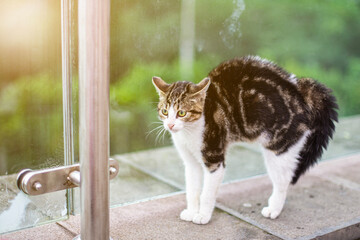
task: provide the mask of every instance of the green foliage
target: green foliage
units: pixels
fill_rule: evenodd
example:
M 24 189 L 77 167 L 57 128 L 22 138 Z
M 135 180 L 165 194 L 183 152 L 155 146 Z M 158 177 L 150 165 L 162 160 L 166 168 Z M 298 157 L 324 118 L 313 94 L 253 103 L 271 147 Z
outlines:
M 157 116 L 156 107 L 158 96 L 151 82 L 152 76 L 159 76 L 168 82 L 183 80 L 198 82 L 206 76 L 211 69 L 224 60 L 237 56 L 251 54 L 265 57 L 301 77 L 312 77 L 333 89 L 339 103 L 341 116 L 360 114 L 360 46 L 358 42 L 360 38 L 360 5 L 358 1 L 346 0 L 342 1 L 334 0 L 317 1 L 309 0 L 298 1 L 278 0 L 245 0 L 245 10 L 239 14 L 239 1 L 196 0 L 196 21 L 194 47 L 193 79 L 181 79 L 179 63 L 180 20 L 181 16 L 181 0 L 158 0 L 154 1 L 134 0 L 123 0 L 111 2 L 110 77 L 111 81 L 110 92 L 111 113 L 110 120 L 111 153 L 115 154 L 159 146 L 155 144 L 156 134 L 150 134 L 147 138 L 147 132 L 156 127 Z M 0 175 L 4 173 L 3 169 L 13 172 L 26 167 L 39 167 L 39 163 L 48 162 L 52 165 L 63 162 L 61 79 L 47 74 L 38 74 L 10 81 L 11 77 L 3 74 L 7 71 L 0 71 L 0 90 Z M 74 99 L 74 116 L 75 136 L 77 136 L 77 124 L 78 102 Z M 35 69 L 40 72 L 59 63 L 58 59 Z M 17 68 L 13 61 L 8 64 L 5 60 L 0 63 L 2 69 Z M 28 59 L 18 66 L 28 65 L 32 66 Z M 1 165 L 5 161 L 7 166 Z
M 63 163 L 62 113 L 62 91 L 60 78 L 53 78 L 49 75 L 45 74 L 41 74 L 33 77 L 24 77 L 8 85 L 0 91 L 0 154 L 3 167 L 0 168 L 0 175 L 4 174 L 6 171 L 15 172 L 23 168 L 37 168 L 42 165 L 51 166 Z
M 345 70 L 344 72 L 340 71 L 336 68 L 326 69 L 323 68 L 318 65 L 302 65 L 297 62 L 293 60 L 290 60 L 282 63 L 282 66 L 289 71 L 295 74 L 299 77 L 310 77 L 316 79 L 324 84 L 328 87 L 332 89 L 335 96 L 336 96 L 339 106 L 339 112 L 340 116 L 346 116 L 360 113 L 360 98 L 359 100 L 360 92 L 360 81 L 357 80 L 360 79 L 360 58 L 349 59 L 350 64 Z
M 343 69 L 348 65 L 349 56 L 359 56 L 360 52 L 360 48 L 354 48 L 354 42 L 360 35 L 360 31 L 358 27 L 354 29 L 354 24 L 358 25 L 358 19 L 359 5 L 354 1 L 336 1 L 332 0 L 324 1 L 313 1 L 309 0 L 301 1 L 288 1 L 284 0 L 268 1 L 255 0 L 248 3 L 247 8 L 242 17 L 243 25 L 243 42 L 256 52 L 261 53 L 269 50 L 276 61 L 282 61 L 290 59 L 295 59 L 303 64 L 320 64 L 326 67 L 333 67 Z
M 120 1 L 111 1 L 111 40 L 110 38 L 111 49 L 110 55 L 111 63 L 116 63 L 111 65 L 111 82 L 115 81 L 125 74 L 136 65 L 140 61 L 150 63 L 154 61 L 165 63 L 176 59 L 178 55 L 180 26 L 180 0 L 174 0 L 170 1 L 166 0 L 147 1 L 139 0 L 124 0 Z
M 119 80 L 112 84 L 110 88 L 110 100 L 113 105 L 141 107 L 150 105 L 158 101 L 158 97 L 151 81 L 153 76 L 158 76 L 169 83 L 176 81 L 183 80 L 180 76 L 180 70 L 178 61 L 174 61 L 174 62 L 166 64 L 160 62 L 142 63 L 138 63 L 133 66 L 126 75 L 122 76 Z M 194 62 L 194 82 L 198 82 L 205 78 L 212 68 L 213 64 L 209 63 L 214 58 L 206 58 L 204 57 Z
M 173 79 L 177 79 L 178 73 L 178 69 L 174 64 L 170 65 L 161 64 L 161 63 L 154 62 L 147 64 L 135 64 L 131 70 L 117 82 L 111 85 L 110 90 L 110 97 L 112 104 L 138 106 L 148 105 L 150 101 L 151 102 L 155 102 L 157 99 L 154 88 L 151 81 L 152 76 L 161 76 L 164 80 Z
M 296 2 L 285 0 L 266 1 L 262 0 L 245 1 L 245 9 L 240 15 L 239 22 L 233 21 L 233 17 L 237 10 L 239 1 L 212 1 L 198 0 L 196 4 L 196 30 L 194 72 L 195 78 L 190 80 L 197 82 L 221 61 L 237 56 L 251 54 L 265 57 L 285 67 L 292 64 L 296 65 L 296 69 L 286 69 L 294 72 L 298 75 L 316 78 L 333 88 L 340 103 L 342 116 L 360 113 L 360 109 L 355 107 L 357 103 L 356 80 L 353 60 L 360 57 L 360 48 L 357 42 L 360 37 L 359 16 L 360 5 L 355 1 L 338 1 L 334 0 L 320 1 L 305 0 Z M 112 102 L 119 104 L 129 105 L 145 104 L 150 101 L 156 101 L 150 81 L 151 76 L 158 75 L 169 81 L 180 80 L 178 61 L 181 1 L 150 1 L 131 0 L 113 3 L 112 24 L 111 53 L 113 65 L 122 67 L 112 67 Z M 236 33 L 231 34 L 234 29 Z

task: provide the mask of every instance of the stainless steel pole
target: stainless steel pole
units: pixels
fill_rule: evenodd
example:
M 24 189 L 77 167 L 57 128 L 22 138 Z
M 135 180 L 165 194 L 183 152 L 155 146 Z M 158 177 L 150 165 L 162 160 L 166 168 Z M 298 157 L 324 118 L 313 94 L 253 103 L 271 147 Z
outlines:
M 79 112 L 80 136 L 80 163 L 81 181 L 80 186 L 81 190 L 81 234 L 80 238 L 83 240 L 90 240 L 109 239 L 109 165 L 108 161 L 109 157 L 109 71 L 110 5 L 110 0 L 79 0 L 79 97 L 80 107 Z

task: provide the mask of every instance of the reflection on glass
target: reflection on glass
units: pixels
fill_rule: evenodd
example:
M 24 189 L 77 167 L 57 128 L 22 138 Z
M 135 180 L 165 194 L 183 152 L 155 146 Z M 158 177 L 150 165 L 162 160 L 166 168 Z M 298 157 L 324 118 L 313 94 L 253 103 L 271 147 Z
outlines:
M 360 80 L 360 48 L 358 44 L 360 17 L 358 13 L 360 6 L 352 1 L 340 2 L 334 1 L 323 3 L 309 0 L 298 2 L 280 0 L 272 1 L 256 0 L 252 1 L 240 0 L 229 1 L 181 0 L 166 1 L 162 0 L 151 1 L 131 0 L 111 2 L 111 82 L 110 91 L 111 113 L 110 117 L 111 155 L 116 156 L 128 171 L 120 172 L 118 178 L 123 180 L 123 187 L 114 189 L 111 194 L 127 197 L 112 198 L 114 204 L 121 203 L 159 194 L 151 189 L 131 184 L 149 179 L 164 182 L 176 189 L 183 187 L 182 164 L 173 148 L 159 148 L 172 145 L 168 134 L 161 131 L 161 123 L 157 118 L 157 95 L 151 83 L 152 76 L 159 76 L 169 82 L 184 80 L 199 82 L 220 62 L 237 56 L 256 55 L 272 60 L 298 76 L 311 76 L 333 89 L 340 106 L 339 112 L 342 117 L 352 115 L 360 114 Z M 265 172 L 260 152 L 256 145 L 236 145 L 230 152 L 228 158 L 229 170 L 225 181 L 239 179 Z M 328 159 L 358 152 L 360 144 L 359 129 L 352 128 L 354 132 L 348 131 L 348 122 L 359 125 L 360 117 L 354 117 L 350 119 L 342 119 L 338 126 L 339 130 L 324 157 Z M 136 177 L 138 173 L 146 174 L 148 178 Z M 124 153 L 148 150 L 140 153 L 124 154 Z M 247 166 L 247 159 L 252 165 Z
M 206 1 L 176 0 L 115 0 L 111 2 L 110 95 L 110 153 L 120 161 L 120 172 L 117 178 L 111 181 L 111 204 L 116 205 L 174 192 L 183 187 L 183 171 L 181 161 L 171 145 L 169 135 L 161 131 L 161 123 L 157 118 L 157 105 L 158 97 L 151 83 L 152 76 L 159 76 L 169 82 L 184 80 L 197 82 L 204 78 L 213 67 L 226 59 L 250 54 L 268 58 L 299 76 L 311 76 L 333 89 L 340 106 L 340 117 L 353 116 L 340 121 L 337 133 L 323 158 L 334 158 L 359 151 L 360 141 L 360 117 L 355 115 L 360 114 L 360 46 L 358 42 L 360 34 L 360 6 L 354 1 L 338 1 L 316 2 L 309 0 L 295 2 L 282 0 L 269 1 L 261 0 Z M 0 222 L 12 215 L 13 226 L 0 224 L 0 232 L 28 226 L 65 215 L 65 192 L 30 197 L 19 194 L 15 184 L 15 173 L 24 168 L 39 169 L 63 164 L 63 145 L 61 74 L 60 2 L 32 1 L 2 1 L 0 11 L 0 36 L 0 65 Z M 256 147 L 248 145 L 236 145 L 228 156 L 228 173 L 225 180 L 233 180 L 263 173 L 264 169 L 260 153 Z M 71 50 L 74 132 L 74 159 L 78 160 L 77 44 L 76 2 L 72 1 L 72 21 Z M 53 202 L 53 195 L 60 202 Z M 15 207 L 19 212 L 13 214 Z M 134 153 L 143 150 L 147 152 Z
M 268 58 L 299 76 L 312 76 L 333 89 L 339 101 L 341 116 L 360 114 L 358 93 L 353 89 L 358 89 L 360 83 L 356 80 L 359 75 L 360 51 L 355 45 L 358 33 L 352 26 L 358 25 L 357 5 L 349 0 L 346 4 L 335 2 L 324 5 L 320 3 L 314 4 L 310 1 L 299 3 L 292 3 L 285 1 L 269 1 L 257 0 L 249 2 L 242 0 L 224 2 L 216 0 L 210 4 L 203 0 L 196 1 L 194 5 L 187 5 L 188 0 L 178 1 L 130 1 L 112 2 L 111 17 L 111 103 L 112 110 L 111 153 L 114 154 L 156 147 L 155 134 L 146 137 L 146 133 L 154 127 L 148 125 L 157 120 L 155 112 L 157 97 L 152 88 L 151 77 L 156 74 L 169 81 L 186 80 L 198 82 L 217 64 L 233 57 L 251 54 Z M 193 18 L 191 12 L 195 8 L 195 24 L 185 20 Z M 184 73 L 182 66 L 187 64 L 192 63 L 186 70 L 193 73 Z M 192 24 L 195 30 L 194 39 L 192 37 Z M 190 49 L 190 53 L 184 57 L 184 52 Z M 344 17 L 333 17 L 339 14 Z
M 16 185 L 16 173 L 25 168 L 38 169 L 63 165 L 64 150 L 62 120 L 61 48 L 60 27 L 60 2 L 34 1 L 24 1 L 1 1 L 0 16 L 0 142 L 0 233 L 15 230 L 58 219 L 66 216 L 65 191 L 52 194 L 46 194 L 42 196 L 30 197 L 19 191 Z

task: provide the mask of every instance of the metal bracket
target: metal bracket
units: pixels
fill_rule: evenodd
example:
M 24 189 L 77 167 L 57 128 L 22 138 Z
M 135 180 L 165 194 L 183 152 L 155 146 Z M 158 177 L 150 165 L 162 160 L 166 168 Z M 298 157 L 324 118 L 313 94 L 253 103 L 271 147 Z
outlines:
M 73 165 L 60 167 L 47 169 L 39 170 L 34 171 L 30 169 L 25 169 L 20 172 L 17 177 L 17 185 L 20 190 L 29 195 L 38 195 L 42 194 L 76 187 L 80 185 L 80 164 L 75 164 Z M 119 163 L 110 157 L 109 162 L 109 174 L 110 180 L 117 176 L 119 169 Z

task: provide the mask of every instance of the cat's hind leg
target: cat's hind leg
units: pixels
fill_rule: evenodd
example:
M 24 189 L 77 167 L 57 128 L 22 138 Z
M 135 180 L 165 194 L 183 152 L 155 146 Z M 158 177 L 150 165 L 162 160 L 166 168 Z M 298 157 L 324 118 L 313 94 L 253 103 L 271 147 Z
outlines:
M 296 167 L 296 159 L 290 159 L 284 156 L 276 156 L 273 152 L 263 148 L 263 154 L 265 159 L 265 163 L 269 177 L 272 183 L 273 188 L 272 193 L 268 201 L 268 206 L 263 208 L 261 213 L 265 217 L 273 219 L 277 218 L 281 212 L 283 208 L 285 201 L 288 187 L 292 178 L 292 175 Z
M 280 155 L 276 155 L 273 151 L 263 148 L 263 155 L 265 159 L 265 163 L 267 171 L 273 186 L 272 194 L 268 200 L 268 206 L 263 208 L 261 213 L 264 217 L 273 219 L 277 218 L 280 214 L 283 208 L 286 198 L 288 188 L 292 180 L 293 176 L 298 164 L 298 160 L 299 154 L 303 147 L 306 141 L 309 132 L 306 132 L 299 140 L 298 142 L 288 149 L 288 151 Z

